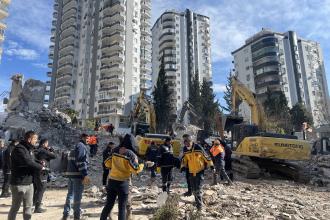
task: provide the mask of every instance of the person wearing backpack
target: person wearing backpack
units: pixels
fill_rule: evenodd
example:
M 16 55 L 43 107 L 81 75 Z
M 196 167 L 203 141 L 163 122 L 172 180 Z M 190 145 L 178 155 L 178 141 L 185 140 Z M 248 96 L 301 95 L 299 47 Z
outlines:
M 65 173 L 65 176 L 68 177 L 68 191 L 64 207 L 63 216 L 62 220 L 68 220 L 72 201 L 73 201 L 74 220 L 78 220 L 83 219 L 81 216 L 81 212 L 80 208 L 83 190 L 84 190 L 84 185 L 90 184 L 90 179 L 88 175 L 88 152 L 86 147 L 88 135 L 86 134 L 82 134 L 79 143 L 75 146 L 73 150 L 71 150 L 68 157 L 67 170 Z

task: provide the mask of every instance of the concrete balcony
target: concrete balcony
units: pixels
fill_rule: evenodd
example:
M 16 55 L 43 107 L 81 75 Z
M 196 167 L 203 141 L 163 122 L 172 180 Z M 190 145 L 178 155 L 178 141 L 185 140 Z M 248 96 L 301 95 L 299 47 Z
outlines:
M 59 52 L 60 55 L 63 56 L 66 54 L 67 54 L 74 50 L 74 44 L 68 44 L 70 45 L 66 45 L 62 47 L 60 47 Z
M 75 40 L 75 34 L 71 34 L 67 35 L 61 35 L 60 38 L 60 47 L 64 47 L 62 46 L 69 44 L 73 44 Z
M 123 43 L 115 42 L 117 43 L 109 44 L 101 44 L 103 45 L 101 49 L 102 49 L 102 53 L 107 54 L 111 54 L 117 51 L 122 51 L 124 49 L 124 45 Z
M 151 2 L 147 0 L 142 2 L 141 3 L 141 8 L 144 10 L 151 10 L 151 6 L 152 8 L 151 3 Z
M 119 53 L 115 53 L 108 56 L 106 55 L 101 57 L 101 61 L 102 65 L 110 65 L 112 63 L 122 63 L 123 61 L 123 54 L 118 52 Z
M 68 11 L 73 8 L 76 9 L 77 9 L 78 5 L 76 0 L 70 0 L 72 1 L 63 2 L 63 4 L 62 9 L 64 15 L 67 11 Z
M 63 11 L 62 18 L 62 22 L 67 20 L 68 19 L 72 16 L 74 15 L 74 17 L 77 13 L 77 7 L 74 7 L 67 10 L 68 11 Z
M 58 66 L 58 71 L 61 72 L 71 72 L 71 71 L 73 68 L 73 64 L 71 63 L 66 63 Z
M 151 17 L 151 11 L 149 10 L 145 10 L 141 11 L 141 18 L 144 19 L 150 19 Z
M 50 41 L 53 43 L 55 43 L 55 36 L 51 36 Z
M 114 4 L 110 2 L 105 4 L 103 8 L 103 11 L 104 15 L 110 15 L 115 13 L 116 12 L 124 12 L 125 10 L 126 9 L 124 4 L 121 1 L 119 2 L 114 3 Z
M 122 32 L 118 31 L 117 32 L 110 34 L 108 34 L 102 35 L 102 43 L 106 43 L 109 42 L 107 43 L 114 42 L 120 42 L 124 40 L 124 34 Z
M 124 78 L 122 75 L 116 74 L 112 75 L 108 74 L 105 74 L 101 76 L 100 80 L 101 84 L 103 81 L 104 83 L 109 82 L 119 82 L 119 83 L 123 82 Z
M 76 21 L 76 16 L 74 15 L 70 15 L 72 16 L 68 17 L 68 19 L 64 20 L 61 25 L 61 29 L 63 30 L 69 27 L 70 26 L 75 25 Z
M 173 39 L 163 40 L 159 45 L 159 49 L 161 50 L 166 47 L 173 46 L 175 47 L 176 46 L 176 42 L 175 38 Z
M 104 25 L 106 24 L 110 24 L 116 21 L 124 22 L 125 20 L 125 15 L 123 13 L 117 12 L 116 13 L 109 15 L 103 16 L 103 19 L 102 20 Z
M 141 74 L 140 77 L 141 80 L 151 80 L 151 78 L 152 78 L 150 74 Z
M 114 65 L 110 65 L 102 66 L 100 69 L 102 75 L 107 73 L 110 72 L 123 72 L 124 66 L 125 65 L 119 64 L 112 64 Z
M 120 105 L 123 105 L 123 101 L 119 100 L 121 99 L 116 98 L 112 98 L 108 99 L 104 98 L 105 99 L 99 99 L 98 102 L 100 104 L 113 104 L 118 105 L 116 104 Z
M 104 92 L 105 91 L 110 93 L 114 93 L 121 92 L 123 89 L 123 87 L 118 85 L 116 86 L 107 86 L 106 85 L 102 86 L 99 90 L 100 92 Z
M 47 72 L 47 77 L 52 77 L 52 72 Z
M 69 63 L 73 63 L 74 61 L 73 62 L 74 57 L 74 53 L 72 52 L 69 53 L 65 55 L 61 55 L 58 60 L 58 63 L 59 67 L 65 64 Z
M 52 69 L 53 65 L 52 61 L 51 63 L 50 61 L 47 66 L 48 66 L 48 68 Z
M 66 83 L 58 84 L 56 86 L 55 91 L 62 89 L 65 89 L 73 87 L 72 86 L 72 84 L 67 82 Z
M 111 24 L 104 24 L 102 30 L 103 28 L 102 33 L 104 35 L 109 35 L 114 32 L 120 32 L 124 31 L 125 27 L 123 22 L 118 21 L 116 22 L 115 22 Z
M 98 115 L 102 115 L 106 116 L 104 115 L 118 114 L 122 114 L 122 110 L 118 108 L 117 109 L 107 110 L 102 110 L 98 111 Z
M 59 80 L 68 79 L 72 77 L 72 74 L 69 72 L 64 73 L 58 72 L 57 76 L 57 80 Z
M 62 30 L 61 32 L 61 36 L 62 34 L 65 35 L 67 34 L 68 36 L 69 34 L 72 35 L 76 32 L 77 28 L 76 25 L 71 25 L 69 26 L 68 26 L 63 29 L 60 30 Z

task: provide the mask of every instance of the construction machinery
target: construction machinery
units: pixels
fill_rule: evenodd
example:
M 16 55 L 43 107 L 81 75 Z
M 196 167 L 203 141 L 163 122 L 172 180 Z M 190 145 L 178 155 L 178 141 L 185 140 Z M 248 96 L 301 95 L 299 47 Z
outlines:
M 174 132 L 182 131 L 186 130 L 186 126 L 184 124 L 184 119 L 186 115 L 186 113 L 191 113 L 192 116 L 199 119 L 200 118 L 194 109 L 194 107 L 189 101 L 185 101 L 179 114 L 178 115 L 176 122 L 173 124 L 172 128 Z
M 156 131 L 156 116 L 154 107 L 152 101 L 149 99 L 147 97 L 144 90 L 141 90 L 134 109 L 131 116 L 132 122 L 131 129 L 132 134 L 137 135 L 143 135 L 146 133 L 155 133 Z M 140 121 L 139 118 L 141 114 L 145 114 L 145 121 L 143 122 Z
M 225 128 L 226 130 L 231 131 L 231 141 L 234 155 L 233 162 L 233 169 L 248 178 L 258 178 L 265 171 L 274 174 L 278 174 L 302 182 L 307 181 L 308 178 L 305 173 L 300 164 L 301 161 L 305 161 L 310 159 L 311 146 L 309 142 L 302 140 L 298 140 L 296 136 L 270 133 L 265 132 L 267 122 L 263 108 L 257 101 L 254 93 L 253 93 L 244 85 L 235 78 L 233 76 L 232 81 L 232 115 L 226 119 Z M 251 123 L 243 123 L 242 117 L 237 117 L 238 107 L 238 103 L 240 100 L 247 103 L 251 109 Z

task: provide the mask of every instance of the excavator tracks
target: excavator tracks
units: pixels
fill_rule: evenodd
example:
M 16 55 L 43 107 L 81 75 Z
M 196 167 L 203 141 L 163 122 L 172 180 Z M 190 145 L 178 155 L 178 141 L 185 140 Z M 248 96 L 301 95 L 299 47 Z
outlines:
M 303 162 L 292 162 L 268 159 L 248 157 L 249 156 L 233 156 L 233 162 L 232 166 L 234 171 L 240 175 L 248 179 L 256 179 L 262 177 L 266 173 L 270 173 L 270 176 L 274 175 L 279 176 L 283 178 L 292 180 L 296 182 L 303 183 L 308 183 L 311 179 L 311 171 L 309 167 Z

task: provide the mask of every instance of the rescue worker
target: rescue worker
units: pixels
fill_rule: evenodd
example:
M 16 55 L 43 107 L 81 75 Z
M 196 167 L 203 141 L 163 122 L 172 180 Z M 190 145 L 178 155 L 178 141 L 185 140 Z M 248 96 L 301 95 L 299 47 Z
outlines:
M 0 196 L 0 198 L 6 198 L 11 196 L 10 192 L 9 191 L 10 186 L 11 170 L 11 153 L 15 146 L 19 144 L 19 141 L 17 140 L 11 140 L 11 142 L 5 150 L 4 149 L 3 156 L 3 168 L 4 180 L 2 188 L 2 192 Z
M 150 145 L 148 147 L 145 154 L 147 163 L 149 162 L 153 163 L 153 165 L 149 167 L 151 175 L 151 182 L 152 184 L 155 180 L 156 175 L 157 159 L 158 151 L 158 147 L 153 140 Z
M 214 144 L 211 149 L 210 152 L 212 156 L 213 160 L 216 170 L 217 171 L 213 173 L 213 184 L 216 185 L 217 183 L 217 175 L 219 174 L 224 177 L 224 179 L 229 183 L 227 184 L 232 184 L 232 182 L 229 178 L 225 170 L 225 160 L 224 162 L 225 154 L 224 147 L 220 144 L 220 140 L 219 139 L 215 139 L 217 140 L 214 140 Z
M 89 136 L 88 141 L 88 143 L 90 147 L 90 156 L 91 158 L 95 156 L 96 156 L 98 148 L 98 140 L 96 135 L 91 135 L 93 136 Z
M 106 204 L 102 211 L 101 215 L 100 220 L 104 220 L 108 219 L 108 217 L 115 203 L 117 196 L 118 198 L 118 210 L 119 208 L 118 217 L 119 220 L 124 220 L 129 218 L 126 214 L 127 203 L 129 191 L 129 181 L 132 173 L 136 174 L 142 171 L 143 167 L 143 164 L 139 164 L 137 155 L 134 152 L 134 147 L 132 142 L 132 138 L 130 135 L 126 135 L 120 146 L 114 148 L 109 158 L 105 161 L 105 165 L 110 171 L 107 189 L 107 199 Z
M 167 137 L 163 145 L 161 145 L 160 149 L 159 149 L 157 166 L 160 167 L 161 171 L 162 181 L 162 188 L 163 192 L 165 192 L 169 193 L 170 191 L 171 182 L 173 181 L 173 176 L 172 171 L 173 167 L 178 166 L 177 164 L 180 164 L 179 159 L 178 159 L 173 156 L 173 149 L 171 143 L 171 138 Z
M 42 213 L 46 211 L 46 209 L 42 208 L 42 203 L 43 195 L 47 187 L 47 181 L 49 170 L 50 169 L 45 170 L 40 172 L 36 172 L 33 179 L 34 191 L 33 202 L 35 206 L 34 214 L 35 213 Z M 39 146 L 34 152 L 35 157 L 37 161 L 41 164 L 44 164 L 46 168 L 49 167 L 46 165 L 50 162 L 49 161 L 56 158 L 56 154 L 55 154 L 53 149 L 49 147 L 49 144 L 47 139 L 42 139 L 39 144 Z
M 189 178 L 189 169 L 185 169 L 185 174 L 187 185 L 188 191 L 183 194 L 183 196 L 187 196 L 187 197 L 192 195 L 192 189 L 191 184 Z M 181 161 L 183 157 L 183 155 L 184 153 L 188 151 L 188 149 L 186 145 L 187 144 L 184 144 L 183 149 L 183 151 Z M 184 142 L 185 141 L 189 138 L 189 135 L 188 134 L 184 134 L 182 137 Z
M 111 155 L 111 151 L 115 148 L 115 144 L 113 142 L 109 142 L 105 149 L 104 148 L 103 155 L 103 163 L 102 161 L 103 167 L 103 175 L 102 182 L 104 187 L 106 187 L 107 183 L 107 181 L 109 173 L 109 169 L 105 166 L 105 162 L 107 158 Z
M 195 198 L 196 205 L 198 210 L 201 211 L 203 206 L 202 197 L 202 188 L 204 176 L 204 170 L 209 166 L 213 171 L 214 169 L 212 161 L 208 155 L 200 145 L 193 143 L 191 136 L 186 136 L 184 143 L 187 149 L 183 156 L 181 164 L 181 171 L 189 169 L 189 179 L 191 183 L 192 188 L 192 192 Z
M 232 182 L 233 180 L 232 163 L 232 151 L 230 146 L 224 141 L 220 139 L 220 142 L 223 147 L 224 147 L 225 153 L 224 162 L 225 160 L 225 170 L 229 177 Z M 221 175 L 222 179 L 220 180 L 223 180 L 223 175 L 222 177 Z

